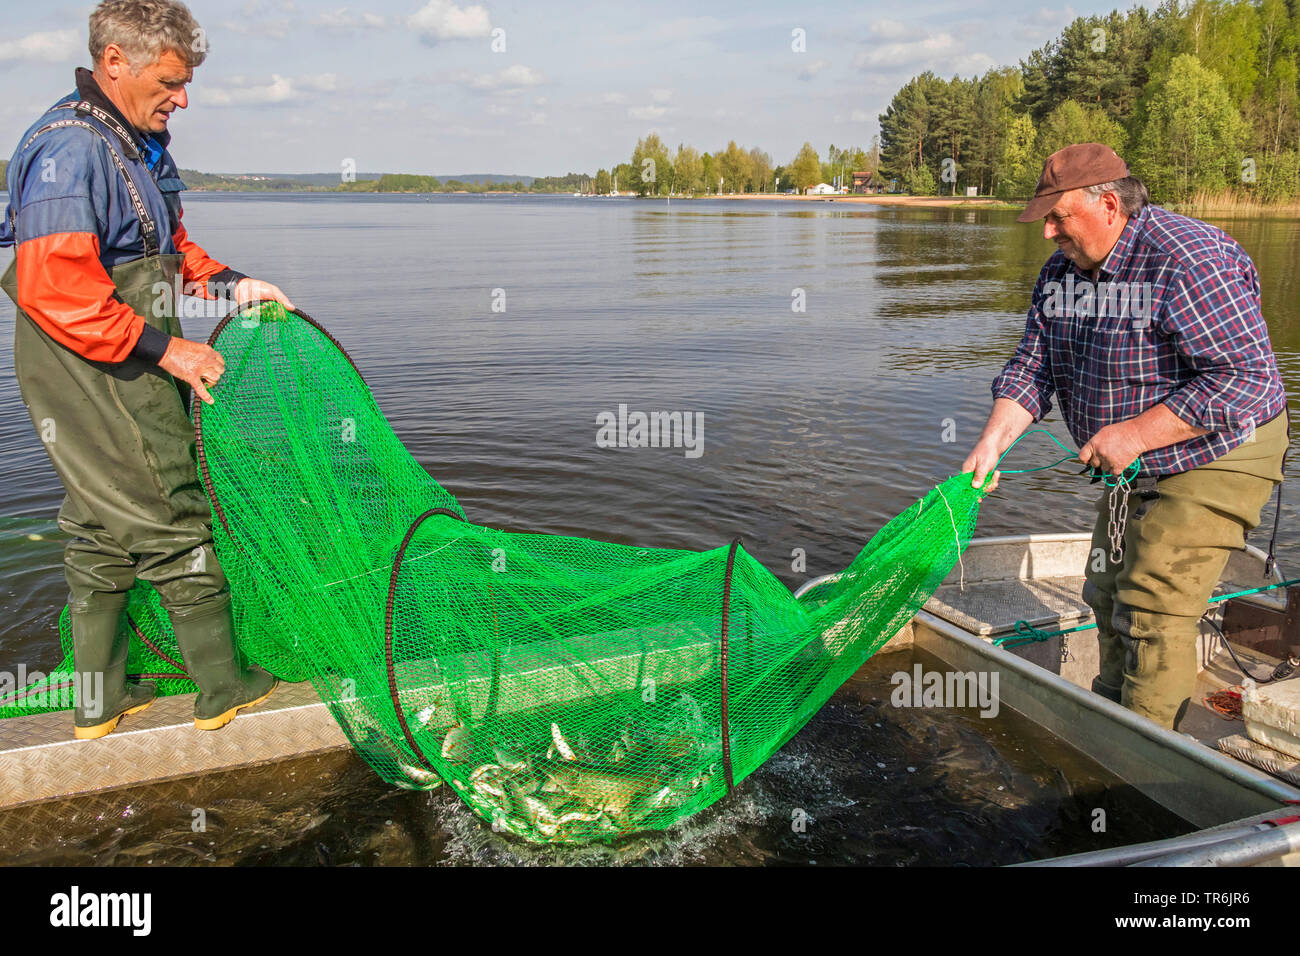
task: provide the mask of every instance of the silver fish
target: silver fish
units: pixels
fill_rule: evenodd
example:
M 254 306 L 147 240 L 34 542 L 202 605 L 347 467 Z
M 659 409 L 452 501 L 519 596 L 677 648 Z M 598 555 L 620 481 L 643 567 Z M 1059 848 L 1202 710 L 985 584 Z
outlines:
M 505 782 L 508 776 L 500 766 L 493 764 L 484 764 L 475 769 L 470 775 L 469 780 L 474 790 L 490 798 L 498 805 L 504 803 L 506 796 Z
M 557 724 L 552 722 L 551 729 L 551 737 L 553 745 L 557 753 L 566 761 L 573 761 L 577 759 L 575 753 L 563 736 Z
M 556 820 L 557 830 L 581 824 L 599 823 L 604 822 L 609 823 L 609 819 L 603 811 L 581 810 L 576 810 L 565 813 Z
M 646 774 L 624 773 L 591 765 L 566 762 L 553 762 L 541 765 L 540 770 L 547 779 L 542 788 L 545 792 L 561 792 L 571 796 L 591 810 L 605 811 L 615 816 L 621 816 L 637 798 L 654 789 L 660 782 L 658 777 Z
M 674 763 L 693 753 L 699 744 L 692 734 L 681 731 L 667 731 L 655 733 L 640 732 L 635 734 L 626 729 L 613 744 L 608 760 L 610 764 L 635 764 L 645 767 Z
M 592 824 L 602 824 L 601 829 L 610 830 L 615 829 L 608 817 L 601 811 L 587 808 L 557 809 L 553 801 L 549 802 L 539 797 L 523 797 L 521 803 L 521 809 L 530 827 L 549 840 L 561 835 L 561 830 L 588 827 Z
M 442 781 L 438 774 L 432 771 L 412 765 L 398 762 L 398 768 L 404 775 L 406 779 L 395 780 L 394 784 L 402 789 L 423 790 L 434 789 L 441 785 Z
M 684 801 L 672 786 L 666 785 L 653 793 L 635 802 L 629 809 L 629 813 L 631 822 L 638 824 L 656 810 L 681 806 Z
M 526 772 L 529 767 L 527 760 L 523 757 L 499 747 L 494 747 L 493 752 L 496 763 L 511 773 L 518 774 Z
M 521 801 L 521 807 L 528 822 L 549 838 L 553 836 L 557 825 L 557 817 L 553 808 L 544 801 L 534 796 L 524 796 Z
M 456 726 L 450 729 L 444 738 L 441 750 L 442 757 L 452 763 L 466 763 L 470 760 L 473 748 L 473 736 L 464 727 Z

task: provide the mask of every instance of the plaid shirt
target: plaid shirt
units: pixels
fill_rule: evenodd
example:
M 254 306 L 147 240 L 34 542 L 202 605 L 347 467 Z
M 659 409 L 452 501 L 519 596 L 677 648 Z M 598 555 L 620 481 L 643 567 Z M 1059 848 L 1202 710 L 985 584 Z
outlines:
M 1237 242 L 1217 227 L 1149 205 L 1130 219 L 1099 271 L 1096 282 L 1058 250 L 1046 261 L 1033 291 L 1024 335 L 1015 353 L 992 384 L 993 396 L 1013 399 L 1040 420 L 1048 411 L 1055 391 L 1071 436 L 1082 447 L 1104 426 L 1132 418 L 1162 402 L 1180 418 L 1211 433 L 1143 454 L 1142 473 L 1160 476 L 1182 472 L 1214 460 L 1243 443 L 1253 430 L 1286 409 L 1286 397 L 1261 312 L 1259 277 L 1251 259 Z

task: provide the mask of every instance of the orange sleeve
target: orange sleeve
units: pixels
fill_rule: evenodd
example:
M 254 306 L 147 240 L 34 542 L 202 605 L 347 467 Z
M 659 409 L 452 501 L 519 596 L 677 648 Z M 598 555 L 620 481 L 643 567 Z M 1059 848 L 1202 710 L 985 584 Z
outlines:
M 209 256 L 205 250 L 188 237 L 187 231 L 182 222 L 183 210 L 179 215 L 173 240 L 177 250 L 183 257 L 182 276 L 186 295 L 197 294 L 204 298 L 214 298 L 208 287 L 208 280 L 224 272 L 231 272 L 232 277 L 236 275 L 242 278 L 242 274 L 233 273 L 228 267 Z
M 122 362 L 130 355 L 146 324 L 144 318 L 115 296 L 116 287 L 101 263 L 99 237 L 93 233 L 70 232 L 52 234 L 23 241 L 16 249 L 18 306 L 52 338 L 88 360 L 115 363 Z

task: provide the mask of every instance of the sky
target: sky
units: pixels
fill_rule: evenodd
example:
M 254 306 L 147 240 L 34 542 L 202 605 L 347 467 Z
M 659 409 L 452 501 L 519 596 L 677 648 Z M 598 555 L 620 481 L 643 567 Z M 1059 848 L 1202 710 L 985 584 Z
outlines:
M 778 163 L 789 162 L 806 139 L 824 156 L 828 145 L 867 147 L 878 130 L 877 118 L 906 79 L 928 68 L 943 77 L 979 75 L 992 66 L 1011 65 L 1058 34 L 1073 18 L 1127 8 L 1123 3 L 1050 6 L 1021 0 L 867 2 L 593 3 L 391 0 L 343 5 L 325 0 L 194 0 L 189 6 L 206 33 L 209 52 L 189 88 L 189 108 L 172 118 L 172 153 L 181 167 L 210 172 L 304 173 L 341 171 L 349 161 L 361 172 L 494 173 L 539 176 L 586 172 L 628 161 L 638 138 L 654 130 L 674 149 L 679 142 L 712 152 L 734 138 L 742 147 L 760 146 Z M 53 102 L 72 90 L 74 67 L 89 66 L 87 19 L 94 4 L 0 2 L 0 155 L 10 156 L 24 130 Z

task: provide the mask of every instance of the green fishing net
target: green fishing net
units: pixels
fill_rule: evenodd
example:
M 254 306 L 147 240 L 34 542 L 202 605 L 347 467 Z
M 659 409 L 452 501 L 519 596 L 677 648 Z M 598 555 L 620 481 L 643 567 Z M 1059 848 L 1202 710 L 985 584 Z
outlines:
M 310 680 L 357 751 L 384 780 L 424 790 L 444 781 L 493 828 L 539 843 L 608 840 L 638 830 L 665 828 L 721 799 L 801 729 L 842 683 L 910 619 L 957 562 L 973 532 L 982 495 L 965 475 L 949 478 L 882 528 L 848 567 L 797 599 L 737 543 L 702 552 L 624 546 L 558 535 L 507 532 L 477 525 L 401 444 L 345 352 L 314 321 L 263 303 L 225 319 L 211 341 L 227 360 L 214 405 L 198 409 L 199 471 L 212 502 L 216 548 L 231 584 L 241 651 L 286 681 Z M 133 636 L 129 671 L 153 676 L 162 694 L 189 691 L 173 635 L 153 589 L 140 582 L 133 591 L 121 625 Z M 65 613 L 61 626 L 65 650 L 72 647 Z M 4 716 L 33 712 L 10 704 Z

